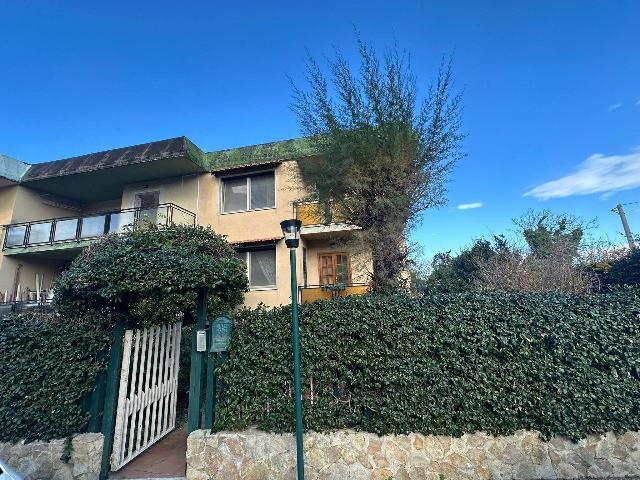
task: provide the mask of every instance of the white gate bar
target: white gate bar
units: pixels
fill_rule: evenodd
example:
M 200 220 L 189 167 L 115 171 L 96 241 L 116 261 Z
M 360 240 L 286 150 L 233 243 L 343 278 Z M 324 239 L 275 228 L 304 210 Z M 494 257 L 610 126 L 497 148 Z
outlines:
M 123 423 L 126 419 L 122 406 L 125 406 L 127 391 L 128 376 L 130 360 L 131 342 L 133 332 L 130 329 L 125 331 L 123 346 L 123 354 L 120 377 L 120 381 L 118 397 L 117 412 L 115 426 L 115 431 L 113 447 L 111 459 L 112 470 L 119 464 L 119 460 L 123 447 L 122 443 L 123 435 Z
M 155 391 L 157 387 L 157 368 L 159 361 L 159 348 L 161 331 L 160 327 L 156 327 L 154 350 L 154 360 L 151 381 L 151 385 L 149 393 L 151 403 L 150 408 L 151 419 L 149 423 L 150 437 L 146 438 L 148 443 L 154 436 L 154 427 L 156 414 L 155 403 Z
M 143 330 L 136 330 L 134 346 L 134 352 L 132 362 L 132 373 L 130 385 L 130 412 L 128 412 L 131 416 L 128 428 L 129 438 L 128 444 L 126 446 L 127 456 L 131 455 L 134 440 L 136 413 L 136 400 L 135 391 L 137 376 L 139 359 L 140 339 Z
M 136 413 L 138 414 L 138 418 L 136 428 L 136 442 L 135 449 L 132 445 L 132 450 L 139 450 L 141 443 L 142 426 L 144 421 L 144 398 L 143 383 L 147 374 L 146 365 L 146 355 L 147 343 L 148 329 L 144 329 L 142 332 L 142 343 L 140 359 L 140 369 L 137 390 L 137 406 Z M 132 423 L 136 423 L 133 420 Z
M 151 397 L 150 392 L 151 370 L 154 360 L 153 352 L 156 327 L 152 327 L 149 331 L 149 340 L 147 360 L 145 368 L 145 385 L 144 389 L 145 393 L 143 415 L 145 422 L 143 433 L 139 437 L 142 444 L 146 444 L 148 439 L 150 415 L 150 411 Z M 138 448 L 141 446 L 138 443 Z

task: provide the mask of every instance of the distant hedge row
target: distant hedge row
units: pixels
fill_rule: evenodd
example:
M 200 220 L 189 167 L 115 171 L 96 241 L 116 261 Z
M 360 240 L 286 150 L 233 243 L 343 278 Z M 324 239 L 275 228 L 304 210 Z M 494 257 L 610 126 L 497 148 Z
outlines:
M 602 295 L 472 293 L 432 296 L 417 300 L 399 296 L 356 296 L 304 305 L 300 309 L 305 428 L 318 431 L 343 428 L 356 428 L 380 434 L 415 432 L 458 436 L 466 432 L 483 431 L 495 434 L 508 434 L 522 428 L 540 430 L 545 437 L 560 433 L 575 440 L 596 432 L 640 430 L 640 290 L 628 290 Z M 229 359 L 220 371 L 227 387 L 215 428 L 238 429 L 254 424 L 268 431 L 293 431 L 292 368 L 290 308 L 243 310 L 238 316 Z
M 0 316 L 0 441 L 35 440 L 47 440 L 53 438 L 63 438 L 75 433 L 86 431 L 89 414 L 83 411 L 83 398 L 94 389 L 96 375 L 105 368 L 105 361 L 98 360 L 98 353 L 109 346 L 109 333 L 96 328 L 96 321 L 64 320 L 52 314 L 25 313 Z

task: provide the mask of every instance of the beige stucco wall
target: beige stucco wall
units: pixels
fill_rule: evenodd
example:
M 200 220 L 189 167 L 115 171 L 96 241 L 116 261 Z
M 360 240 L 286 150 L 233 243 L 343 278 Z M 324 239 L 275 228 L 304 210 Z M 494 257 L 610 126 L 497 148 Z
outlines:
M 135 194 L 146 191 L 160 191 L 160 203 L 173 203 L 197 214 L 197 224 L 211 227 L 216 232 L 226 236 L 230 242 L 240 242 L 281 237 L 280 221 L 293 217 L 293 202 L 302 195 L 300 189 L 292 188 L 296 166 L 294 162 L 285 162 L 277 167 L 275 171 L 276 204 L 274 208 L 225 214 L 220 212 L 220 177 L 210 173 L 173 178 L 154 182 L 140 183 L 129 185 L 124 188 L 121 207 L 128 208 L 134 206 Z M 275 289 L 258 289 L 245 293 L 245 305 L 252 307 L 262 303 L 273 306 L 291 302 L 289 259 L 289 251 L 281 240 L 276 246 L 276 272 L 277 284 Z M 299 253 L 298 260 L 299 282 L 302 286 L 302 259 Z
M 14 285 L 17 268 L 21 265 L 19 278 L 18 282 L 20 286 L 22 301 L 27 299 L 23 296 L 27 290 L 35 291 L 36 287 L 35 274 L 38 273 L 42 276 L 43 288 L 49 290 L 53 279 L 61 273 L 64 262 L 57 260 L 25 256 L 16 256 L 12 255 L 3 257 L 0 267 L 0 302 L 4 301 L 4 295 L 7 291 L 10 301 L 15 300 L 15 290 Z
M 123 190 L 120 207 L 123 209 L 135 207 L 135 194 L 140 193 L 154 191 L 160 191 L 160 203 L 173 203 L 195 213 L 198 209 L 198 186 L 202 179 L 207 175 L 191 175 L 150 182 L 144 182 L 127 185 Z
M 368 274 L 371 268 L 370 263 L 370 256 L 362 253 L 356 253 L 350 250 L 339 242 L 335 244 L 326 239 L 321 240 L 307 240 L 304 245 L 307 249 L 307 259 L 308 285 L 317 285 L 320 283 L 319 260 L 320 253 L 345 252 L 350 254 L 350 258 L 352 277 L 351 279 L 353 283 L 368 283 Z
M 36 220 L 77 215 L 76 211 L 44 204 L 38 192 L 20 185 L 0 189 L 0 224 L 17 223 Z M 59 273 L 62 262 L 34 257 L 30 258 L 10 256 L 4 256 L 0 251 L 0 301 L 4 300 L 5 290 L 13 299 L 15 275 L 18 265 L 22 265 L 20 272 L 19 284 L 23 293 L 28 289 L 35 290 L 35 273 L 42 273 L 44 280 L 44 287 L 48 289 L 54 276 Z M 4 241 L 4 228 L 0 237 L 0 241 Z
M 15 223 L 52 218 L 78 215 L 77 211 L 44 204 L 42 201 L 39 193 L 20 184 L 17 188 L 14 206 L 12 214 L 11 223 Z
M 297 179 L 297 162 L 285 162 L 275 167 L 275 208 L 224 214 L 220 212 L 220 188 L 222 176 L 210 173 L 191 175 L 150 182 L 131 184 L 124 187 L 121 198 L 87 205 L 82 210 L 82 214 L 135 207 L 135 193 L 158 190 L 160 194 L 160 203 L 173 203 L 195 213 L 198 224 L 211 227 L 215 231 L 226 236 L 231 243 L 281 238 L 280 222 L 294 216 L 293 203 L 304 195 Z M 4 224 L 25 221 L 79 215 L 79 212 L 45 205 L 41 202 L 38 193 L 23 186 L 0 188 L 0 219 Z M 19 262 L 24 266 L 21 275 L 22 292 L 27 287 L 33 290 L 35 286 L 35 272 L 44 273 L 47 288 L 50 280 L 59 270 L 63 262 L 43 260 L 38 257 L 4 259 L 0 253 L 0 293 L 13 290 L 15 270 Z M 276 246 L 276 288 L 252 290 L 245 295 L 245 305 L 253 307 L 261 303 L 271 306 L 291 303 L 289 251 L 281 239 Z M 327 239 L 310 239 L 303 237 L 300 245 L 307 247 L 308 284 L 315 285 L 319 284 L 318 265 L 318 253 L 329 251 L 346 251 L 342 248 L 330 245 Z M 352 281 L 365 283 L 367 276 L 362 263 L 352 257 Z M 302 263 L 302 251 L 300 247 L 297 257 L 298 283 L 303 286 Z

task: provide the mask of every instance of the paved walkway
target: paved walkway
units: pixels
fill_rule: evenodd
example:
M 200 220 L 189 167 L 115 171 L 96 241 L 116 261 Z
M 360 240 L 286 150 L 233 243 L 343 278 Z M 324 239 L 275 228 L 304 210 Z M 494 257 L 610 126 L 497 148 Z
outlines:
M 109 479 L 117 479 L 121 480 L 128 479 L 153 479 L 157 478 L 168 479 L 184 478 L 186 474 L 186 444 L 187 434 L 186 427 L 174 431 L 141 455 L 126 465 L 117 472 L 113 472 L 109 475 Z

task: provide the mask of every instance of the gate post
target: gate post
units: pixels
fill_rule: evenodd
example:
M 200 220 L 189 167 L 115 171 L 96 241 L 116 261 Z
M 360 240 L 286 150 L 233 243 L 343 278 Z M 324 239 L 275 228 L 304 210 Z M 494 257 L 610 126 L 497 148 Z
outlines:
M 200 413 L 202 390 L 202 373 L 205 353 L 197 351 L 197 338 L 198 330 L 202 330 L 205 328 L 207 309 L 207 292 L 203 290 L 199 290 L 197 297 L 197 314 L 196 323 L 193 329 L 192 334 L 190 377 L 188 418 L 188 433 L 198 430 L 201 422 Z
M 114 432 L 114 425 L 116 410 L 116 396 L 118 392 L 118 388 L 122 350 L 124 327 L 124 322 L 122 318 L 119 318 L 116 323 L 112 332 L 112 342 L 108 364 L 102 429 L 104 440 L 101 463 L 100 480 L 106 479 L 109 471 L 109 461 L 113 444 Z

